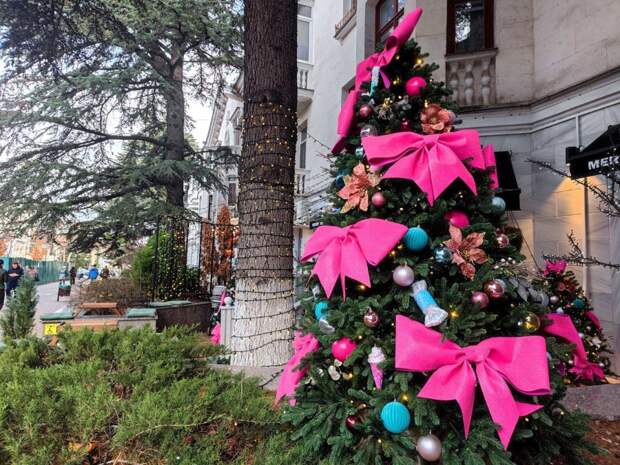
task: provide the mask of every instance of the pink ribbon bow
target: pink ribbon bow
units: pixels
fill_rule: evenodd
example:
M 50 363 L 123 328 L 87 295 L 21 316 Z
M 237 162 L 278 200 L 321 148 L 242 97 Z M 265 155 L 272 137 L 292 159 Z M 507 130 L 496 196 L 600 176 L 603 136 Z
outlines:
M 491 189 L 498 189 L 499 187 L 498 176 L 496 168 L 496 160 L 493 145 L 486 145 L 482 150 L 482 154 L 484 162 L 485 168 L 489 168 L 493 167 L 493 170 L 489 172 L 490 184 Z
M 311 353 L 319 349 L 319 341 L 310 333 L 306 335 L 302 335 L 298 330 L 293 341 L 294 354 L 286 365 L 279 380 L 276 395 L 276 403 L 280 401 L 283 397 L 288 396 L 292 397 L 289 402 L 291 405 L 295 405 L 296 401 L 294 398 L 295 391 L 299 383 L 308 371 L 308 367 L 300 370 L 299 366 L 304 357 Z
M 210 339 L 213 344 L 216 345 L 220 344 L 221 336 L 221 326 L 219 322 L 214 326 L 214 327 L 211 333 L 211 335 Z
M 561 260 L 555 261 L 545 260 L 545 268 L 544 273 L 543 271 L 544 276 L 548 276 L 552 272 L 558 274 L 562 274 L 566 270 L 567 264 L 566 260 Z
M 342 228 L 334 226 L 321 226 L 313 234 L 306 244 L 301 261 L 306 261 L 315 255 L 320 254 L 312 271 L 312 275 L 317 275 L 328 297 L 330 297 L 337 281 L 340 276 L 343 298 L 346 298 L 345 278 L 349 277 L 369 287 L 371 286 L 367 263 L 375 266 L 386 256 L 407 232 L 407 226 L 385 220 L 372 218 L 359 221 L 351 226 Z
M 595 378 L 601 379 L 605 378 L 604 371 L 596 364 L 588 361 L 587 355 L 585 348 L 577 330 L 570 316 L 563 314 L 549 314 L 545 316 L 553 323 L 544 327 L 543 331 L 551 335 L 558 336 L 575 345 L 573 353 L 573 367 L 569 371 L 576 375 L 577 379 L 582 378 L 593 382 Z
M 373 67 L 377 67 L 381 68 L 389 64 L 401 46 L 408 40 L 421 16 L 422 12 L 422 8 L 416 8 L 413 12 L 409 13 L 398 25 L 386 40 L 384 50 L 373 54 L 358 64 L 356 69 L 355 86 L 350 92 L 346 100 L 343 105 L 338 118 L 338 133 L 342 138 L 337 142 L 332 150 L 333 153 L 339 153 L 344 146 L 344 140 L 348 135 L 354 120 L 355 109 L 355 105 L 361 93 L 361 85 L 371 79 Z M 380 74 L 386 88 L 390 87 L 390 79 L 381 69 Z
M 473 130 L 463 130 L 455 132 L 426 135 L 422 135 L 412 132 L 402 132 L 381 136 L 368 136 L 362 139 L 362 144 L 369 162 L 374 170 L 387 165 L 392 165 L 381 177 L 388 179 L 395 178 L 413 180 L 426 195 L 431 206 L 438 196 L 456 179 L 461 179 L 473 193 L 477 194 L 475 180 L 463 162 L 463 160 L 469 159 L 472 166 L 479 169 L 486 169 L 477 131 Z
M 545 395 L 551 393 L 545 343 L 545 338 L 538 336 L 512 337 L 496 337 L 487 339 L 476 345 L 462 348 L 450 340 L 442 341 L 442 333 L 426 328 L 423 324 L 398 314 L 396 318 L 396 342 L 395 369 L 414 372 L 434 371 L 419 393 L 418 397 L 436 400 L 456 400 L 462 411 L 465 437 L 468 436 L 472 417 L 476 386 L 478 381 L 493 422 L 500 425 L 498 434 L 503 445 L 507 448 L 519 418 L 539 410 L 543 406 L 519 402 L 514 399 L 510 389 L 509 383 L 517 390 L 528 395 Z

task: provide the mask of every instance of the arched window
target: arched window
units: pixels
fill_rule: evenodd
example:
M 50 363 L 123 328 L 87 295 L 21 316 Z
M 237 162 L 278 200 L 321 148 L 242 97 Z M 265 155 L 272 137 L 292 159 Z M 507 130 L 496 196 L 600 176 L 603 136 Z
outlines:
M 447 54 L 464 53 L 469 53 L 494 48 L 494 4 L 493 0 L 448 0 L 447 22 Z

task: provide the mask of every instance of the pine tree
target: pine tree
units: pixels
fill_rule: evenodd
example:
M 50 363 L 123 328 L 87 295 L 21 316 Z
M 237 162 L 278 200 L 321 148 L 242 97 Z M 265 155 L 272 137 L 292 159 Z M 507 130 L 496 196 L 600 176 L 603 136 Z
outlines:
M 0 320 L 0 325 L 5 340 L 10 339 L 20 339 L 29 335 L 34 324 L 33 320 L 38 300 L 36 285 L 35 281 L 29 278 L 24 277 L 15 291 L 13 297 L 9 298 L 6 304 L 6 307 Z
M 589 362 L 598 365 L 604 374 L 611 374 L 609 357 L 612 351 L 595 311 L 575 275 L 573 271 L 566 268 L 567 262 L 560 260 L 554 262 L 548 261 L 545 271 L 536 284 L 549 296 L 551 310 L 559 314 L 566 314 L 570 317 L 582 340 Z M 565 381 L 568 385 L 574 382 L 581 383 L 606 383 L 605 377 L 595 376 L 589 380 L 568 371 L 574 360 L 569 356 L 563 361 L 567 368 Z
M 98 0 L 53 2 L 41 0 L 20 1 L 0 0 L 0 58 L 3 64 L 0 74 L 0 149 L 3 153 L 0 169 L 4 180 L 0 187 L 0 222 L 9 225 L 12 231 L 33 229 L 50 236 L 60 227 L 83 252 L 102 245 L 117 249 L 123 246 L 123 240 L 138 239 L 153 232 L 156 217 L 184 214 L 184 186 L 191 181 L 204 188 L 220 187 L 208 158 L 217 154 L 194 147 L 186 133 L 193 123 L 185 111 L 189 98 L 204 99 L 216 88 L 223 74 L 240 65 L 241 9 L 237 0 Z
M 421 10 L 402 19 L 382 50 L 357 67 L 356 86 L 343 106 L 339 120 L 341 139 L 333 151 L 332 170 L 335 180 L 329 192 L 333 210 L 322 217 L 323 226 L 316 230 L 306 245 L 303 259 L 318 257 L 316 263 L 308 265 L 312 290 L 302 301 L 305 312 L 295 344 L 296 355 L 289 362 L 280 381 L 278 396 L 294 396 L 297 404 L 285 407 L 285 417 L 295 429 L 292 439 L 300 444 L 306 456 L 332 464 L 411 465 L 439 460 L 446 465 L 550 464 L 558 456 L 571 463 L 587 463 L 580 452 L 593 449 L 584 439 L 586 417 L 566 411 L 560 402 L 566 388 L 557 367 L 572 347 L 542 332 L 549 308 L 532 297 L 536 292 L 520 295 L 517 285 L 527 279 L 514 232 L 506 233 L 505 203 L 494 190 L 492 149 L 481 150 L 476 132 L 453 130 L 456 123 L 444 84 L 431 78 L 438 66 L 428 63 L 415 40 L 407 40 Z M 536 385 L 549 376 L 546 388 L 525 394 L 522 386 L 504 387 L 509 394 L 491 410 L 488 374 L 499 367 L 486 359 L 505 356 L 523 378 Z M 503 343 L 527 345 L 529 356 L 504 354 L 505 347 L 485 352 L 480 348 Z M 464 423 L 467 401 L 460 407 L 453 399 L 476 392 L 468 437 Z M 519 412 L 513 434 L 500 417 L 512 409 Z M 519 402 L 542 405 L 535 413 L 513 403 L 513 397 Z M 445 351 L 462 353 L 451 366 Z M 440 385 L 433 393 L 421 389 L 432 381 Z M 511 375 L 503 374 L 496 379 L 501 385 Z

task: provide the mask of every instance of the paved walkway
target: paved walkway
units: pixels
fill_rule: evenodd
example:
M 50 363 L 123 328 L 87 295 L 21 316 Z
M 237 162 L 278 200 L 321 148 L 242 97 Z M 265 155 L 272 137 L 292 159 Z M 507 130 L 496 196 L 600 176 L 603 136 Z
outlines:
M 42 332 L 43 328 L 40 319 L 41 314 L 52 312 L 68 305 L 69 303 L 69 297 L 61 297 L 60 301 L 57 301 L 58 283 L 56 282 L 47 284 L 41 285 L 37 287 L 39 299 L 35 314 L 35 320 L 34 333 L 39 336 L 42 336 Z M 74 292 L 78 288 L 76 285 L 72 291 Z

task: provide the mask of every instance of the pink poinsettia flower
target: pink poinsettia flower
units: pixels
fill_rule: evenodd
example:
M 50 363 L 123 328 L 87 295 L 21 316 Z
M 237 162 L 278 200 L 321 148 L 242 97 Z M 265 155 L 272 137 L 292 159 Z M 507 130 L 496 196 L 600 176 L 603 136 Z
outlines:
M 545 265 L 544 276 L 548 276 L 550 273 L 563 274 L 566 269 L 568 263 L 564 260 L 554 261 L 546 260 Z
M 441 133 L 450 132 L 453 128 L 453 124 L 456 117 L 452 111 L 444 109 L 439 104 L 431 104 L 420 113 L 420 119 L 423 132 L 427 134 Z
M 450 249 L 452 253 L 452 263 L 457 264 L 462 274 L 468 279 L 473 280 L 476 271 L 475 264 L 482 264 L 487 262 L 488 258 L 486 254 L 480 247 L 483 242 L 485 234 L 484 232 L 481 233 L 473 232 L 463 239 L 462 230 L 450 224 L 449 228 L 451 239 L 444 241 L 444 245 Z
M 345 183 L 345 187 L 338 192 L 338 196 L 346 201 L 340 212 L 345 213 L 356 207 L 363 211 L 367 211 L 369 206 L 369 201 L 368 190 L 373 187 L 377 186 L 380 180 L 379 176 L 374 173 L 367 173 L 364 164 L 360 163 L 354 167 L 351 175 L 344 178 Z

